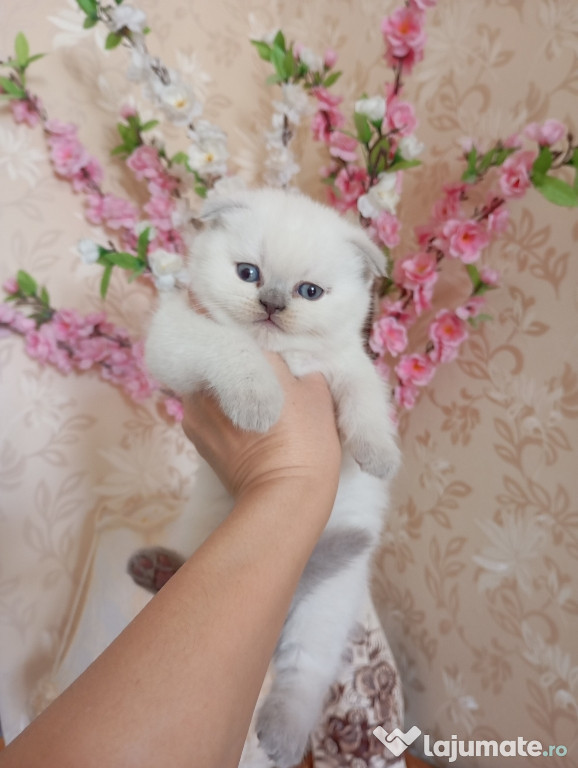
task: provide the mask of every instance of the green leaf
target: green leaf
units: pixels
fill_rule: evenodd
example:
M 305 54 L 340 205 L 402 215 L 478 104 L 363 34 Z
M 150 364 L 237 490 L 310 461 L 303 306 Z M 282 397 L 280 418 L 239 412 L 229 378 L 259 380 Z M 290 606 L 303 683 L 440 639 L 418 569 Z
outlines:
M 17 274 L 17 282 L 20 289 L 22 293 L 26 296 L 35 296 L 37 289 L 37 283 L 35 279 L 28 273 L 23 270 L 19 270 Z
M 358 113 L 354 113 L 354 120 L 357 133 L 360 142 L 367 146 L 369 144 L 372 134 L 370 125 L 368 120 L 366 116 Z
M 271 61 L 271 49 L 270 45 L 262 41 L 256 40 L 249 41 L 254 45 L 261 59 L 267 61 Z
M 15 38 L 15 48 L 16 58 L 18 63 L 21 67 L 25 67 L 28 62 L 29 52 L 29 45 L 25 35 L 20 31 Z
M 138 259 L 129 253 L 121 252 L 110 252 L 105 256 L 109 263 L 132 271 L 141 268 L 142 265 Z
M 282 78 L 277 74 L 272 74 L 266 78 L 266 84 L 269 85 L 279 84 L 279 83 L 283 82 L 283 78 Z
M 484 322 L 493 320 L 493 316 L 483 313 L 473 317 L 468 318 L 467 321 L 472 327 L 476 329 Z
M 151 130 L 157 126 L 158 124 L 159 126 L 159 121 L 157 120 L 149 120 L 140 126 L 140 130 L 141 132 L 145 132 Z
M 127 155 L 131 153 L 131 150 L 128 150 L 126 146 L 123 144 L 121 144 L 112 149 L 110 153 L 111 156 Z
M 113 264 L 107 264 L 104 269 L 101 281 L 100 288 L 100 294 L 102 299 L 105 299 L 109 286 L 113 268 Z
M 294 57 L 293 50 L 290 48 L 285 55 L 284 64 L 287 75 L 290 79 L 294 75 L 297 65 Z
M 470 278 L 474 289 L 481 283 L 481 278 L 478 268 L 473 264 L 465 264 L 466 270 Z
M 207 197 L 207 189 L 205 186 L 198 184 L 200 185 L 195 186 L 194 190 L 197 195 L 204 199 L 205 198 Z
M 277 73 L 283 82 L 287 77 L 285 66 L 285 52 L 280 48 L 274 45 L 271 51 L 271 60 L 275 68 Z
M 95 26 L 98 22 L 98 18 L 94 17 L 91 17 L 87 16 L 83 22 L 83 26 L 85 29 L 89 29 Z
M 47 55 L 43 53 L 39 53 L 32 56 L 28 59 L 27 66 L 36 61 L 46 56 Z
M 286 50 L 286 45 L 285 38 L 283 33 L 280 29 L 276 35 L 273 41 L 273 45 L 279 47 L 284 53 Z
M 140 260 L 146 265 L 148 247 L 150 240 L 150 227 L 146 227 L 139 236 L 137 244 L 137 253 Z
M 387 158 L 390 146 L 389 139 L 385 136 L 381 136 L 375 143 L 369 152 L 369 165 L 368 170 L 371 175 L 377 175 L 385 170 L 387 163 Z
M 5 77 L 0 77 L 0 85 L 2 88 L 10 97 L 20 99 L 25 98 L 26 94 L 24 90 L 10 79 Z
M 122 40 L 124 36 L 111 32 L 110 32 L 107 37 L 105 41 L 105 50 L 111 50 L 118 46 Z
M 323 84 L 325 88 L 329 88 L 331 86 L 341 77 L 342 73 L 341 71 L 334 71 L 336 72 L 332 72 L 325 80 Z
M 548 200 L 557 205 L 565 207 L 578 207 L 578 191 L 565 182 L 552 176 L 537 176 L 532 178 L 532 182 L 537 190 Z
M 388 171 L 395 171 L 404 170 L 415 167 L 420 166 L 422 163 L 418 160 L 406 160 L 401 158 L 395 160 L 392 165 L 388 169 Z
M 532 165 L 531 176 L 545 176 L 552 165 L 553 158 L 552 153 L 549 147 L 543 146 L 540 151 L 538 156 Z
M 185 152 L 181 151 L 175 154 L 170 160 L 170 164 L 179 164 L 186 165 L 188 161 L 188 156 Z
M 47 307 L 51 306 L 50 305 L 50 301 L 49 294 L 46 288 L 43 286 L 41 289 L 40 296 L 41 302 Z
M 93 18 L 97 18 L 98 14 L 98 5 L 96 0 L 76 0 L 76 1 L 80 8 L 84 11 L 86 15 Z

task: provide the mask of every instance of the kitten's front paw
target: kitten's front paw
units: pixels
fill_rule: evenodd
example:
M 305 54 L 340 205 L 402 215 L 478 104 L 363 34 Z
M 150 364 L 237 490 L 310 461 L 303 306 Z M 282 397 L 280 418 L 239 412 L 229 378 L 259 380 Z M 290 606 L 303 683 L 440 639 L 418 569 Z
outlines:
M 388 435 L 381 435 L 371 438 L 366 434 L 361 433 L 350 438 L 348 446 L 354 458 L 360 466 L 362 470 L 376 477 L 384 479 L 391 479 L 396 473 L 401 462 L 401 453 L 394 439 Z
M 255 377 L 241 382 L 239 388 L 233 393 L 222 399 L 222 407 L 233 423 L 243 430 L 265 433 L 279 420 L 283 406 L 284 396 L 280 386 L 274 376 L 272 382 L 269 377 Z
M 290 702 L 279 694 L 273 692 L 265 700 L 257 716 L 256 731 L 261 746 L 277 768 L 292 768 L 299 765 L 307 748 L 309 736 L 309 729 L 304 728 L 296 712 L 292 712 Z

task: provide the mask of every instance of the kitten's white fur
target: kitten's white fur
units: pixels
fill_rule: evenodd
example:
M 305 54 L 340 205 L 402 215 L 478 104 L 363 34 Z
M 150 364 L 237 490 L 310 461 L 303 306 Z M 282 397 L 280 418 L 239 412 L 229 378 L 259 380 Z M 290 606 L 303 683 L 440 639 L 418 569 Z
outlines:
M 339 489 L 329 522 L 305 572 L 281 636 L 274 659 L 275 682 L 257 717 L 257 728 L 263 748 L 279 768 L 288 768 L 300 761 L 336 672 L 348 633 L 367 589 L 369 561 L 382 527 L 387 499 L 384 480 L 396 470 L 399 460 L 387 390 L 364 351 L 361 331 L 369 309 L 371 279 L 382 268 L 383 256 L 362 231 L 326 208 L 299 194 L 262 189 L 207 204 L 203 217 L 210 226 L 195 239 L 189 262 L 191 290 L 208 315 L 195 313 L 186 294 L 171 292 L 162 296 L 148 335 L 145 358 L 153 376 L 179 394 L 207 386 L 215 392 L 225 413 L 242 429 L 266 431 L 277 421 L 283 406 L 283 394 L 262 349 L 279 352 L 297 377 L 316 370 L 325 375 L 335 399 L 344 452 Z M 229 513 L 233 504 L 208 465 L 202 464 L 196 487 L 194 546 L 198 547 Z M 237 263 L 250 263 L 260 268 L 259 283 L 244 282 L 237 274 Z M 302 281 L 323 287 L 323 297 L 311 302 L 296 292 Z M 268 312 L 259 299 L 283 306 L 266 322 Z

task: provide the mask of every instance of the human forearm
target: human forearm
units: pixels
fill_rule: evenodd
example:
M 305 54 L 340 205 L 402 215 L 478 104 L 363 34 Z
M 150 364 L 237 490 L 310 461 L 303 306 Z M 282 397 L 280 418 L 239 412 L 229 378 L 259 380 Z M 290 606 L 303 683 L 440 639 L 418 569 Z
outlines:
M 102 656 L 3 754 L 6 766 L 34 765 L 41 757 L 44 768 L 71 766 L 140 766 L 155 765 L 224 767 L 236 766 L 256 699 L 301 572 L 325 524 L 332 505 L 332 484 L 291 479 L 262 485 L 240 498 L 232 514 L 170 581 Z

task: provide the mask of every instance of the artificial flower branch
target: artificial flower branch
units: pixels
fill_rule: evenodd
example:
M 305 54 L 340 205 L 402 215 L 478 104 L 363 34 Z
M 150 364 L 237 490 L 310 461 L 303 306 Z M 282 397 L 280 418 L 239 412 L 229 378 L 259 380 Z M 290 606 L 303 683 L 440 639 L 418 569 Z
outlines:
M 578 206 L 578 151 L 569 132 L 555 119 L 526 127 L 523 135 L 538 145 L 538 151 L 523 148 L 520 135 L 483 150 L 471 140 L 463 151 L 466 168 L 460 181 L 446 186 L 426 225 L 415 229 L 418 250 L 395 260 L 391 253 L 400 241 L 396 208 L 401 196 L 403 171 L 418 165 L 423 146 L 415 136 L 417 121 L 412 105 L 402 99 L 403 79 L 424 56 L 424 14 L 437 0 L 410 0 L 381 22 L 386 46 L 385 60 L 393 68 L 393 83 L 386 85 L 384 96 L 363 97 L 356 102 L 351 131 L 340 108 L 343 99 L 329 91 L 342 74 L 334 69 L 338 54 L 329 49 L 322 58 L 298 43 L 289 43 L 280 29 L 265 39 L 251 41 L 262 59 L 271 63 L 275 72 L 266 80 L 281 87 L 281 101 L 274 102 L 272 129 L 267 135 L 266 183 L 286 187 L 300 170 L 290 146 L 298 124 L 311 112 L 311 98 L 318 108 L 310 122 L 314 139 L 326 144 L 332 163 L 322 171 L 331 203 L 342 212 L 353 210 L 383 250 L 390 274 L 379 286 L 380 310 L 369 341 L 379 368 L 392 382 L 396 401 L 401 408 L 412 408 L 420 389 L 430 382 L 439 364 L 453 360 L 468 334 L 468 323 L 474 327 L 488 317 L 482 313 L 485 293 L 498 286 L 498 272 L 476 265 L 484 248 L 508 226 L 507 204 L 534 187 L 549 201 L 563 206 Z M 157 138 L 147 142 L 145 134 L 159 124 L 154 120 L 143 121 L 135 109 L 124 107 L 117 129 L 122 142 L 111 153 L 123 159 L 138 179 L 145 182 L 151 198 L 143 207 L 148 219 L 139 222 L 137 212 L 105 210 L 110 197 L 101 190 L 102 169 L 78 142 L 75 126 L 49 121 L 40 100 L 26 89 L 26 69 L 40 55 L 30 56 L 26 39 L 20 32 L 15 44 L 15 56 L 2 64 L 10 68 L 10 77 L 0 79 L 4 99 L 9 101 L 14 119 L 32 126 L 42 120 L 55 171 L 87 197 L 86 215 L 91 223 L 103 223 L 121 232 L 122 248 L 101 246 L 88 239 L 78 244 L 83 261 L 104 266 L 101 294 L 104 298 L 114 266 L 127 270 L 132 278 L 150 274 L 159 290 L 174 287 L 183 268 L 184 232 L 191 219 L 182 178 L 194 177 L 194 192 L 203 198 L 237 182 L 226 175 L 228 154 L 225 133 L 198 117 L 203 109 L 181 77 L 149 54 L 143 37 L 149 32 L 143 12 L 119 0 L 106 7 L 97 0 L 76 0 L 85 15 L 85 28 L 102 21 L 109 29 L 106 45 L 110 49 L 124 42 L 132 49 L 128 78 L 143 85 L 143 91 L 168 120 L 187 127 L 192 142 L 188 150 L 169 157 Z M 37 289 L 33 279 L 22 272 L 6 289 L 14 306 L 4 305 L 2 327 L 25 336 L 28 354 L 65 370 L 85 370 L 93 365 L 75 363 L 80 338 L 113 344 L 125 351 L 135 348 L 132 391 L 142 393 L 147 388 L 141 377 L 139 345 L 101 319 L 83 318 L 51 307 L 45 289 Z M 434 291 L 444 258 L 462 261 L 471 283 L 470 293 L 461 307 L 439 310 L 429 325 L 425 352 L 409 354 L 409 329 L 421 315 L 432 309 Z M 485 204 L 467 214 L 468 190 L 491 173 L 498 174 L 499 191 L 490 192 Z M 111 363 L 105 358 L 96 360 L 102 375 L 130 392 L 130 387 L 110 375 Z M 569 167 L 575 171 L 572 186 L 553 173 Z M 76 331 L 63 339 L 62 318 Z M 566 135 L 567 149 L 554 148 Z M 15 306 L 25 307 L 32 313 L 24 316 Z M 173 412 L 179 411 L 175 401 L 168 401 Z

